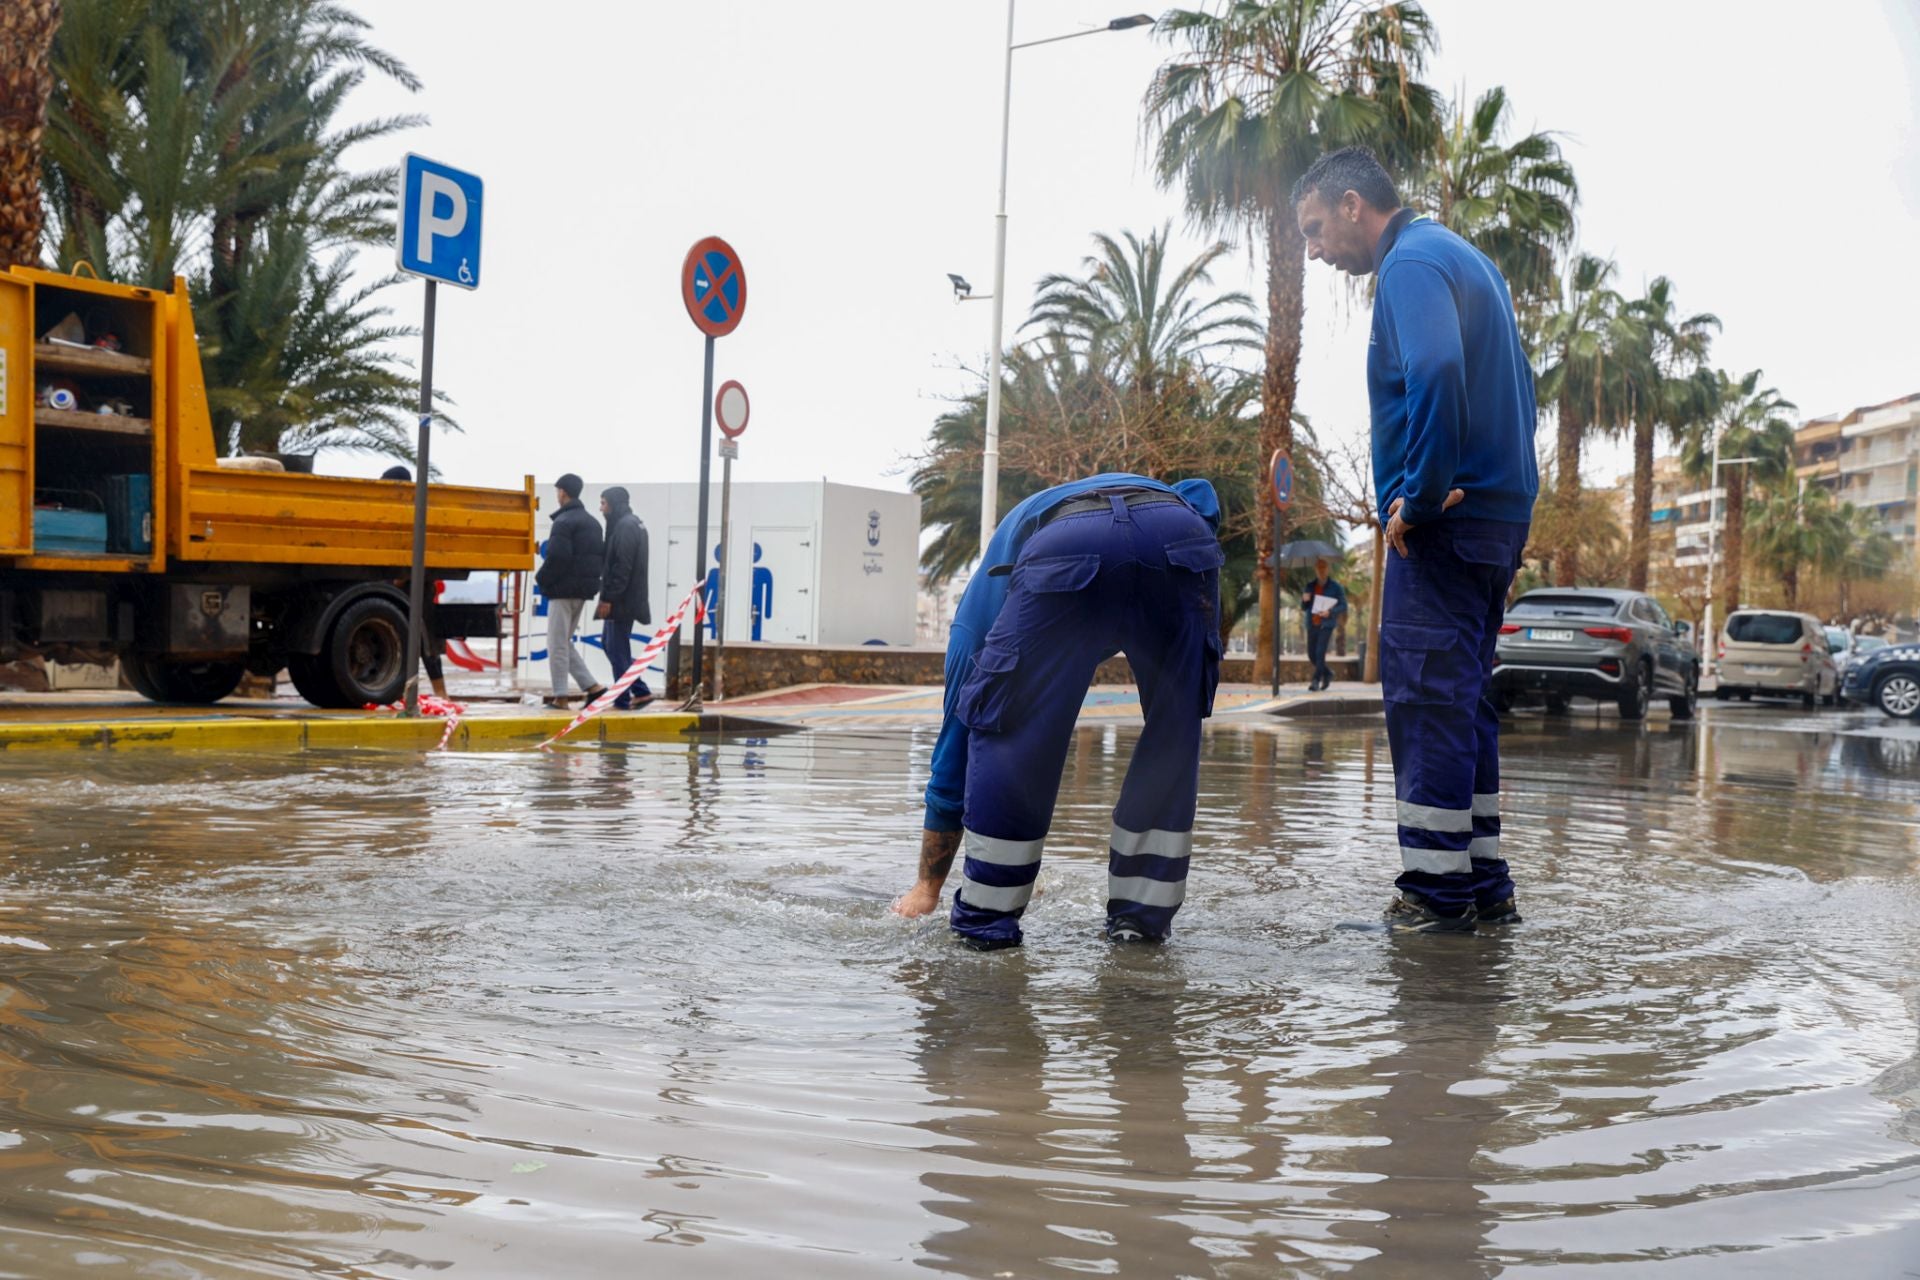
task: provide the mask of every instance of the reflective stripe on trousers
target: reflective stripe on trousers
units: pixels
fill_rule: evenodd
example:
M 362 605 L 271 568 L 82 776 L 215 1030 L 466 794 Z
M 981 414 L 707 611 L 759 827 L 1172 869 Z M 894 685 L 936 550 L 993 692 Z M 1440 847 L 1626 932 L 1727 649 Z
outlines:
M 1489 698 L 1492 662 L 1505 600 L 1527 533 L 1526 525 L 1474 519 L 1444 519 L 1411 531 L 1406 558 L 1390 551 L 1383 586 L 1381 676 L 1398 806 L 1398 831 L 1403 867 L 1397 885 L 1430 901 L 1440 911 L 1454 913 L 1473 905 L 1490 906 L 1513 895 L 1513 883 L 1499 852 L 1500 823 L 1499 718 Z

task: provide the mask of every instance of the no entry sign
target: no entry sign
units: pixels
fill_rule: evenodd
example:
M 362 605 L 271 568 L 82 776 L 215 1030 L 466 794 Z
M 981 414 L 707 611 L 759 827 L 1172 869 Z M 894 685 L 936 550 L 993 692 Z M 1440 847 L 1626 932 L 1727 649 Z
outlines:
M 683 301 L 695 326 L 709 337 L 716 338 L 728 335 L 737 327 L 743 315 L 747 299 L 747 281 L 738 255 L 727 242 L 716 236 L 709 236 L 695 243 L 684 260 L 682 278 Z
M 1273 455 L 1271 463 L 1271 478 L 1274 501 L 1277 509 L 1286 510 L 1290 504 L 1294 478 L 1290 455 L 1283 449 L 1277 449 Z
M 724 434 L 731 439 L 739 437 L 748 425 L 750 406 L 749 398 L 742 384 L 736 380 L 729 380 L 721 385 L 716 395 L 714 405 L 716 422 Z

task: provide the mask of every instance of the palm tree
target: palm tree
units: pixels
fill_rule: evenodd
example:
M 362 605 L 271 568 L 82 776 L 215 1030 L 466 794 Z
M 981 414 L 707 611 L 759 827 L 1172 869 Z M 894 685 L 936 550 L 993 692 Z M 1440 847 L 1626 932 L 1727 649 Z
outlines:
M 1803 569 L 1827 570 L 1841 562 L 1849 549 L 1850 527 L 1846 505 L 1836 501 L 1830 491 L 1818 485 L 1778 484 L 1761 503 L 1754 503 L 1749 511 L 1759 519 L 1751 543 L 1755 561 L 1777 578 L 1781 585 L 1786 609 L 1798 609 Z
M 1304 241 L 1287 198 L 1293 184 L 1325 149 L 1356 143 L 1370 144 L 1390 168 L 1404 172 L 1433 144 L 1440 116 L 1438 95 L 1419 79 L 1435 38 L 1428 16 L 1413 0 L 1224 0 L 1217 10 L 1175 9 L 1157 25 L 1183 48 L 1161 67 L 1145 97 L 1146 126 L 1159 182 L 1183 189 L 1190 214 L 1204 227 L 1245 226 L 1262 240 L 1267 262 L 1267 324 L 1258 454 L 1263 463 L 1274 449 L 1291 447 L 1303 307 Z M 1263 582 L 1258 667 L 1274 652 L 1270 627 L 1272 582 Z M 1271 553 L 1271 500 L 1262 484 L 1258 520 L 1260 557 Z
M 1439 136 L 1430 158 L 1410 185 L 1408 204 L 1429 214 L 1488 254 L 1507 280 L 1524 323 L 1554 297 L 1560 257 L 1573 240 L 1578 187 L 1574 172 L 1551 132 L 1534 132 L 1510 143 L 1504 142 L 1510 110 L 1505 89 L 1497 86 L 1480 95 L 1469 109 L 1464 94 L 1454 104 L 1449 124 Z
M 1737 379 L 1720 370 L 1715 373 L 1717 409 L 1709 423 L 1689 434 L 1682 455 L 1684 471 L 1712 487 L 1713 441 L 1717 436 L 1725 494 L 1718 609 L 1722 618 L 1738 607 L 1742 589 L 1746 511 L 1750 483 L 1763 490 L 1793 473 L 1793 428 L 1785 415 L 1797 408 L 1774 389 L 1758 386 L 1764 371 L 1756 369 Z M 1724 464 L 1730 459 L 1752 459 L 1729 466 Z
M 1164 226 L 1144 239 L 1129 231 L 1119 240 L 1100 232 L 1094 236 L 1098 252 L 1084 260 L 1085 276 L 1050 274 L 1038 281 L 1038 295 L 1023 329 L 1042 326 L 1066 336 L 1081 356 L 1095 366 L 1116 365 L 1112 372 L 1140 395 L 1152 396 L 1161 378 L 1190 363 L 1235 350 L 1258 346 L 1259 326 L 1250 313 L 1253 302 L 1245 293 L 1233 292 L 1202 299 L 1197 290 L 1212 283 L 1211 266 L 1231 249 L 1225 242 L 1215 242 L 1166 280 L 1168 227 Z
M 268 451 L 337 447 L 411 456 L 410 416 L 419 391 L 391 344 L 412 331 L 388 323 L 370 296 L 387 281 L 359 288 L 350 281 L 353 251 L 391 237 L 394 170 L 355 171 L 346 161 L 349 150 L 420 122 L 414 116 L 341 123 L 346 101 L 369 71 L 416 89 L 420 83 L 404 65 L 366 41 L 367 23 L 332 0 L 72 0 L 51 56 L 55 79 L 45 160 L 54 254 L 62 264 L 85 258 L 105 276 L 165 290 L 182 274 L 189 280 L 217 431 L 239 447 Z
M 1838 584 L 1841 617 L 1851 616 L 1850 586 L 1854 581 L 1879 580 L 1888 573 L 1894 563 L 1898 548 L 1874 511 L 1848 503 L 1841 503 L 1844 526 L 1844 548 L 1829 567 Z
M 1707 312 L 1679 318 L 1669 278 L 1656 276 L 1639 299 L 1626 303 L 1620 316 L 1622 345 L 1633 354 L 1626 374 L 1629 385 L 1629 415 L 1633 432 L 1633 468 L 1628 587 L 1646 591 L 1649 574 L 1654 449 L 1656 433 L 1662 425 L 1678 438 L 1693 424 L 1711 417 L 1717 385 L 1710 377 L 1699 377 L 1719 320 Z
M 50 52 L 62 18 L 62 0 L 9 0 L 0 10 L 0 268 L 39 263 L 44 214 L 41 193 L 42 148 L 53 81 Z
M 1539 403 L 1555 409 L 1557 434 L 1554 502 L 1561 512 L 1574 512 L 1580 508 L 1580 459 L 1586 434 L 1608 428 L 1614 420 L 1608 382 L 1611 349 L 1619 335 L 1614 324 L 1623 303 L 1611 286 L 1616 267 L 1612 261 L 1581 253 L 1570 263 L 1557 307 L 1545 320 L 1543 335 L 1545 364 L 1536 387 Z M 1553 556 L 1556 586 L 1576 586 L 1579 574 L 1579 536 L 1574 533 L 1563 545 L 1548 547 Z

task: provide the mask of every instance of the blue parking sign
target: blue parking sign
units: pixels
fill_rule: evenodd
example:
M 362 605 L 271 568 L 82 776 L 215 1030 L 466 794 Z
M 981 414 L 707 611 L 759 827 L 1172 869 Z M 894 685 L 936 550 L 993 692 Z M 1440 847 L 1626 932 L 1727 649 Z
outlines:
M 479 284 L 483 185 L 480 177 L 409 152 L 404 158 L 400 173 L 397 257 L 401 271 L 470 290 Z

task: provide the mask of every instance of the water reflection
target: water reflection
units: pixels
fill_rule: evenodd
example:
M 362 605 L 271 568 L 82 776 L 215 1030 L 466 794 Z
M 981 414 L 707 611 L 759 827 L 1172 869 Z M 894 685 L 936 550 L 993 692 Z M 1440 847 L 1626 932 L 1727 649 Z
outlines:
M 969 1276 L 1490 1275 L 1510 1265 L 1627 1273 L 1738 1261 L 1744 1275 L 1893 1274 L 1920 1254 L 1920 1055 L 1912 960 L 1920 941 L 1918 737 L 1837 716 L 1799 730 L 1515 721 L 1507 741 L 1508 838 L 1529 923 L 1497 938 L 1392 940 L 1339 927 L 1376 914 L 1397 866 L 1390 768 L 1377 725 L 1216 726 L 1208 733 L 1192 894 L 1171 947 L 1115 951 L 1097 936 L 1108 815 L 1132 733 L 1109 724 L 1077 733 L 1026 951 L 981 958 L 884 911 L 910 865 L 929 740 L 881 732 L 405 760 L 343 753 L 266 759 L 0 758 L 0 812 L 13 853 L 0 882 L 0 1273 L 897 1276 L 907 1268 Z

